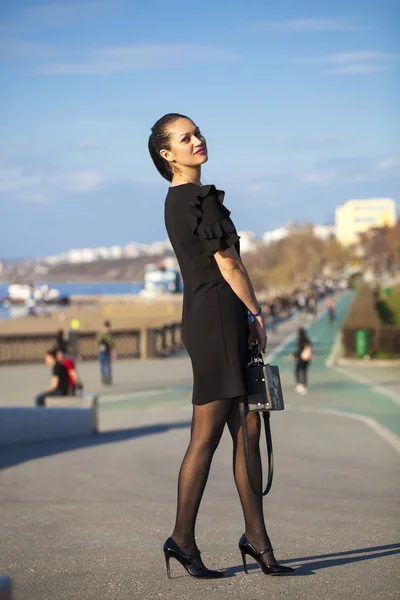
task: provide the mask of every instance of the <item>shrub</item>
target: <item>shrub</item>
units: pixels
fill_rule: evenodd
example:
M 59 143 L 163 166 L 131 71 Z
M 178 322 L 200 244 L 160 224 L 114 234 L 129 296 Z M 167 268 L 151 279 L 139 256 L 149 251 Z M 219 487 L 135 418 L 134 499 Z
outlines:
M 346 356 L 354 356 L 355 352 L 355 337 L 356 331 L 360 329 L 367 330 L 369 334 L 369 355 L 373 357 L 382 356 L 382 353 L 389 357 L 397 357 L 400 353 L 400 328 L 396 325 L 386 325 L 382 323 L 376 305 L 376 295 L 369 287 L 364 285 L 360 289 L 351 306 L 342 327 L 342 340 Z

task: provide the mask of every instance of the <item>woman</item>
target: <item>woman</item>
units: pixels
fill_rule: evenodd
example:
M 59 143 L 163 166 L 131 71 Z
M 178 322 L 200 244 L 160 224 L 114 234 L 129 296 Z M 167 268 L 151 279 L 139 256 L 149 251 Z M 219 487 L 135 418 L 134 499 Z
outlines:
M 302 395 L 306 395 L 308 383 L 307 373 L 309 365 L 313 357 L 313 351 L 311 342 L 304 328 L 299 328 L 298 333 L 297 351 L 292 356 L 296 359 L 295 368 L 295 376 L 296 384 L 295 391 Z
M 165 202 L 165 224 L 181 270 L 184 286 L 182 330 L 184 344 L 191 359 L 194 377 L 193 394 L 193 413 L 190 442 L 179 473 L 177 514 L 173 532 L 164 545 L 168 576 L 170 576 L 169 561 L 171 557 L 177 559 L 193 577 L 216 578 L 225 576 L 222 572 L 209 570 L 203 564 L 195 540 L 195 523 L 200 503 L 207 480 L 213 455 L 219 443 L 226 422 L 233 440 L 234 474 L 245 518 L 245 532 L 238 544 L 245 564 L 246 553 L 256 559 L 265 574 L 274 574 L 293 571 L 276 563 L 264 523 L 262 498 L 252 492 L 247 476 L 239 411 L 239 398 L 245 394 L 244 369 L 247 347 L 257 340 L 261 350 L 265 351 L 266 342 L 265 323 L 251 283 L 240 257 L 239 237 L 226 209 L 223 205 L 224 192 L 217 190 L 214 185 L 201 186 L 201 167 L 208 159 L 206 140 L 194 122 L 181 114 L 167 114 L 153 126 L 149 141 L 149 151 L 159 173 L 171 183 Z M 259 448 L 260 420 L 257 414 L 247 414 L 252 470 L 260 487 L 262 476 Z M 248 310 L 254 321 L 249 331 Z
M 61 350 L 64 354 L 68 352 L 68 343 L 66 339 L 64 337 L 64 331 L 65 330 L 61 329 L 57 331 L 56 340 L 56 342 L 55 346 L 57 350 Z

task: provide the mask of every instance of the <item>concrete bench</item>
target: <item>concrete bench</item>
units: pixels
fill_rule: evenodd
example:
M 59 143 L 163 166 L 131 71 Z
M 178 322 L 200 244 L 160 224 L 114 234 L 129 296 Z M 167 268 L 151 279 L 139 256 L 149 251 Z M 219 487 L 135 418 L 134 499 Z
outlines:
M 0 576 L 0 600 L 11 600 L 12 598 L 12 583 L 10 578 Z
M 87 395 L 85 396 L 52 396 L 46 397 L 44 403 L 45 407 L 58 408 L 75 408 L 90 409 L 92 410 L 93 424 L 93 432 L 97 434 L 98 428 L 98 399 L 97 395 Z
M 45 407 L 0 407 L 0 446 L 12 445 L 89 436 L 97 433 L 97 415 L 98 405 L 96 396 L 89 396 L 85 397 L 47 397 Z

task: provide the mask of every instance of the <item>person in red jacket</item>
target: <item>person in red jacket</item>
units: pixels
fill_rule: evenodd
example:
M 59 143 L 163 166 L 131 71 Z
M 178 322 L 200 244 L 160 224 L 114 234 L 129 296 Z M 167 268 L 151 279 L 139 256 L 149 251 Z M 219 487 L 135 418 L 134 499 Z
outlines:
M 56 357 L 58 362 L 59 362 L 65 366 L 68 372 L 68 387 L 69 395 L 75 395 L 76 390 L 79 385 L 79 377 L 76 370 L 75 365 L 73 361 L 69 356 L 65 356 L 64 351 L 59 348 L 56 352 Z

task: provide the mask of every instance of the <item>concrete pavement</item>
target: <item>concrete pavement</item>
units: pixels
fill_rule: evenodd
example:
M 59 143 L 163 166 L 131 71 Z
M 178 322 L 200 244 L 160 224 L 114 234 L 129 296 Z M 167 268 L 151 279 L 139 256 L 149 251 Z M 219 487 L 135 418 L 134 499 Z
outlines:
M 226 431 L 213 464 L 198 521 L 198 543 L 207 566 L 227 570 L 225 580 L 201 581 L 189 578 L 177 562 L 172 563 L 174 580 L 167 580 L 161 548 L 165 538 L 170 534 L 175 514 L 177 473 L 188 441 L 191 412 L 190 399 L 190 366 L 184 356 L 157 361 L 158 369 L 138 363 L 122 366 L 118 386 L 102 398 L 100 416 L 102 432 L 97 438 L 33 445 L 0 451 L 0 526 L 1 540 L 0 573 L 14 577 L 16 600 L 127 600 L 131 598 L 193 600 L 256 600 L 275 597 L 297 600 L 349 600 L 391 600 L 399 597 L 399 456 L 394 446 L 382 435 L 352 415 L 366 416 L 397 436 L 383 420 L 388 409 L 390 422 L 399 417 L 399 407 L 368 391 L 368 386 L 327 369 L 324 365 L 336 332 L 322 319 L 309 328 L 318 352 L 312 368 L 310 394 L 302 398 L 292 392 L 292 363 L 286 358 L 291 344 L 279 346 L 294 325 L 285 324 L 275 342 L 278 346 L 275 359 L 281 367 L 287 410 L 272 417 L 275 458 L 275 478 L 272 490 L 265 503 L 268 527 L 279 560 L 297 569 L 293 575 L 280 578 L 265 577 L 255 565 L 248 576 L 244 575 L 237 543 L 243 529 L 243 520 L 231 472 L 231 441 Z M 162 392 L 144 389 L 144 367 L 170 387 Z M 11 399 L 13 376 L 6 376 L 7 393 Z M 341 318 L 346 310 L 345 303 L 338 308 Z M 21 383 L 18 399 L 23 400 Z

